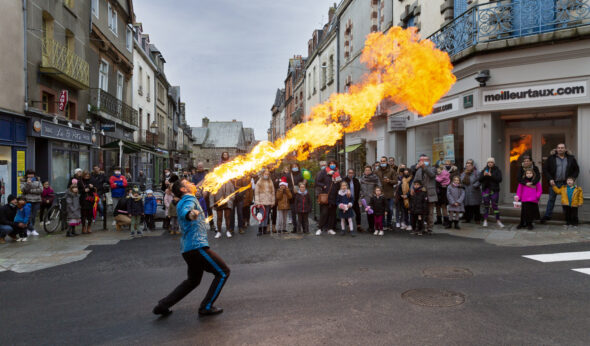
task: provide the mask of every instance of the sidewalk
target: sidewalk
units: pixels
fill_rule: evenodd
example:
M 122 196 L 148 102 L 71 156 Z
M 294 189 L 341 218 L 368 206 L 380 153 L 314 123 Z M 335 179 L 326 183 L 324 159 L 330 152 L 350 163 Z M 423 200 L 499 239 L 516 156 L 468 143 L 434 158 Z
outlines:
M 42 231 L 39 232 L 41 236 L 29 236 L 27 242 L 17 242 L 11 241 L 8 236 L 5 244 L 0 245 L 0 272 L 9 270 L 19 273 L 30 272 L 82 260 L 92 251 L 86 248 L 93 245 L 114 245 L 123 240 L 130 239 L 129 230 L 124 230 L 119 232 L 111 231 L 102 231 L 102 224 L 93 227 L 93 233 L 88 235 L 81 235 L 71 238 L 66 238 L 64 232 L 49 235 Z M 144 236 L 159 236 L 164 233 L 164 229 L 156 229 L 155 231 L 144 233 Z

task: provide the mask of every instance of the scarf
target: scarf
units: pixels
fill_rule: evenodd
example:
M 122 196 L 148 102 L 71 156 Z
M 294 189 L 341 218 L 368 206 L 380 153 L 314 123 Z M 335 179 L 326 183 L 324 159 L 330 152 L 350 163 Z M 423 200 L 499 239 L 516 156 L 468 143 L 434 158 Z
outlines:
M 402 178 L 402 194 L 407 196 L 410 191 L 410 183 L 412 179 L 412 175 L 410 175 L 410 176 Z M 407 210 L 409 207 L 409 198 L 405 198 L 407 199 L 403 199 L 404 205 L 404 206 Z

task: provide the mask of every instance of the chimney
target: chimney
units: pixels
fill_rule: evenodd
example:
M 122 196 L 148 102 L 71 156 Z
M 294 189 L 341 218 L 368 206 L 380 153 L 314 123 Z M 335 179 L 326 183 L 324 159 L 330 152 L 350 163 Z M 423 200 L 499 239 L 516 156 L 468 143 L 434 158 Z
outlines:
M 236 122 L 236 119 L 232 119 L 232 122 Z
M 334 16 L 336 10 L 336 6 L 337 6 L 335 2 L 333 7 L 330 7 L 329 11 L 328 15 L 329 13 L 328 23 L 331 23 Z
M 209 119 L 208 117 L 204 117 L 203 119 L 202 117 L 202 127 L 207 128 L 209 123 Z

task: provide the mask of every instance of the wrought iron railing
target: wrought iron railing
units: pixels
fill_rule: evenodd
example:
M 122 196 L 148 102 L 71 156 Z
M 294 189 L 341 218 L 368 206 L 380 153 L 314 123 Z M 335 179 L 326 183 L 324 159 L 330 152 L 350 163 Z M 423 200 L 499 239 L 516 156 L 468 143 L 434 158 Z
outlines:
M 590 25 L 590 0 L 515 0 L 511 1 L 505 0 L 478 5 L 471 8 L 430 36 L 429 39 L 435 43 L 437 47 L 452 56 L 470 47 L 480 43 L 543 33 L 581 26 Z
M 42 57 L 41 68 L 45 70 L 56 70 L 50 72 L 58 72 L 63 74 L 72 80 L 75 87 L 81 89 L 86 89 L 89 85 L 89 64 L 81 57 L 76 54 L 65 46 L 50 38 L 45 38 L 42 42 Z
M 124 122 L 133 126 L 138 126 L 138 111 L 133 108 L 102 89 L 92 89 L 91 94 L 91 110 L 103 112 L 113 117 L 121 119 Z
M 304 108 L 300 107 L 296 109 L 291 115 L 292 124 L 294 125 L 299 123 L 303 121 L 303 109 Z
M 139 133 L 138 140 L 139 144 L 143 144 L 152 146 L 156 146 L 158 143 L 158 133 L 153 133 L 147 130 L 142 129 Z

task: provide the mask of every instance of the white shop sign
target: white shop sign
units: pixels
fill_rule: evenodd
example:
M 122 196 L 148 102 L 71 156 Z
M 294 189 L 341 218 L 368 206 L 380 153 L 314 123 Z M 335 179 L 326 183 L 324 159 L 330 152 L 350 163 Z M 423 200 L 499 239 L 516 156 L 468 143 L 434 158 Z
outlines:
M 447 100 L 440 102 L 434 105 L 432 111 L 429 115 L 441 115 L 449 113 L 458 111 L 459 105 L 459 101 L 458 97 L 453 99 Z
M 500 89 L 484 91 L 482 94 L 483 100 L 483 105 L 488 105 L 534 101 L 586 97 L 587 95 L 587 81 L 576 81 L 578 82 L 563 83 L 512 88 L 510 87 Z

